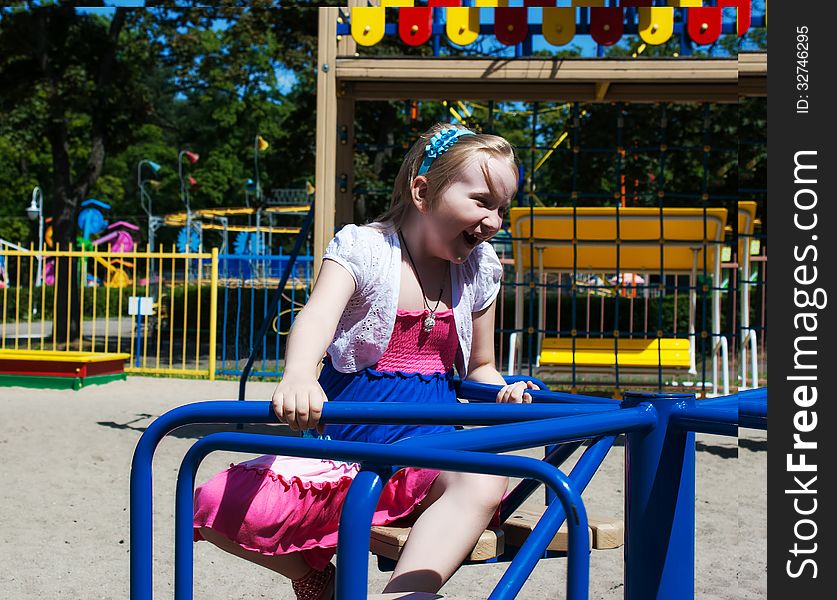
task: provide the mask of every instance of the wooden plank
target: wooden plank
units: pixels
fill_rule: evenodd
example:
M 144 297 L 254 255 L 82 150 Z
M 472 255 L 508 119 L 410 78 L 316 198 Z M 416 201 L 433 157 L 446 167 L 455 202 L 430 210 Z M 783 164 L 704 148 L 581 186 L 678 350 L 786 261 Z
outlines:
M 454 97 L 465 100 L 596 101 L 655 102 L 737 102 L 740 96 L 753 95 L 760 96 L 766 93 L 766 53 L 753 53 L 737 58 L 688 59 L 598 59 L 538 57 L 503 60 L 482 58 L 420 57 L 337 57 L 337 78 L 344 93 L 360 100 L 411 99 L 436 99 L 440 97 Z M 602 96 L 601 91 L 606 84 L 607 94 Z
M 593 533 L 593 538 L 592 545 L 594 549 L 614 549 L 620 547 L 624 544 L 624 524 L 622 519 L 602 517 L 598 515 L 593 514 L 588 516 L 588 520 Z
M 370 548 L 373 553 L 393 560 L 397 560 L 410 532 L 410 527 L 378 526 L 371 527 Z M 497 557 L 504 552 L 504 532 L 500 529 L 488 529 L 483 532 L 469 556 L 468 560 L 477 561 L 482 561 Z
M 591 549 L 611 549 L 621 547 L 624 543 L 624 528 L 622 519 L 588 514 L 588 521 Z M 522 509 L 515 512 L 502 527 L 506 537 L 506 542 L 511 546 L 520 547 L 534 528 L 542 516 L 543 512 Z M 564 523 L 548 547 L 549 551 L 566 551 L 568 547 L 568 529 Z
M 753 53 L 742 53 L 738 54 L 738 66 L 740 74 L 766 74 L 767 70 L 767 54 L 763 52 L 755 52 Z
M 425 81 L 417 79 L 400 81 L 345 81 L 345 93 L 359 100 L 418 99 L 431 99 L 448 96 L 466 100 L 572 101 L 597 102 L 595 83 L 563 82 L 517 82 L 513 85 L 498 81 Z M 605 101 L 619 101 L 645 103 L 660 102 L 711 102 L 730 103 L 739 101 L 741 83 L 734 81 L 710 85 L 695 83 L 667 83 L 655 82 L 638 83 L 610 82 Z
M 510 546 L 519 547 L 522 545 L 531 533 L 541 516 L 540 514 L 518 512 L 511 516 L 502 527 L 506 537 L 506 541 Z M 560 528 L 546 549 L 552 551 L 566 551 L 568 547 L 568 529 L 565 522 Z M 589 538 L 590 544 L 589 546 L 592 550 L 592 543 L 593 537 L 592 530 L 588 529 Z
M 481 58 L 393 58 L 374 56 L 376 57 L 337 58 L 337 78 L 343 80 L 385 79 L 396 80 L 414 80 L 491 79 L 525 81 L 548 80 L 552 82 L 579 81 L 594 83 L 604 80 L 613 81 L 655 81 L 666 80 L 688 82 L 697 79 L 704 83 L 712 81 L 737 81 L 740 62 L 735 58 L 703 59 L 612 59 L 520 58 L 513 61 Z M 747 62 L 746 67 L 750 73 L 761 73 L 760 65 L 755 62 Z

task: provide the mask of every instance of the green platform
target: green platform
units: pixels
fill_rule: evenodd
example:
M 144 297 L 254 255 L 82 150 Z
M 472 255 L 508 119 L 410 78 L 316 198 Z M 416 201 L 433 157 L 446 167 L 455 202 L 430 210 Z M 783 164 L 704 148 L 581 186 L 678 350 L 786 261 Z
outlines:
M 100 375 L 95 375 L 82 378 L 76 377 L 40 376 L 0 374 L 0 387 L 10 387 L 14 386 L 41 389 L 69 389 L 78 390 L 89 385 L 104 384 L 113 381 L 126 380 L 126 373 L 119 373 Z

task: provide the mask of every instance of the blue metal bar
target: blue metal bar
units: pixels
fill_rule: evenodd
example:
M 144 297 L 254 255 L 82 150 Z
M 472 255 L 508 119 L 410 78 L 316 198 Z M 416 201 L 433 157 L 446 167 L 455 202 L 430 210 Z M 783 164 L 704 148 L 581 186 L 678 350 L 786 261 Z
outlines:
M 555 502 L 548 506 L 543 516 L 516 555 L 495 588 L 495 592 L 501 589 L 505 591 L 513 598 L 520 590 L 527 577 L 532 571 L 567 516 L 561 503 Z M 579 493 L 583 492 L 606 456 L 615 440 L 615 436 L 609 436 L 601 439 L 588 448 L 576 464 L 568 478 Z M 554 533 L 544 541 L 540 536 L 540 527 L 546 518 L 549 525 L 545 529 Z
M 757 388 L 759 389 L 747 390 L 739 393 L 739 425 L 742 427 L 767 430 L 768 421 L 767 388 Z
M 531 479 L 527 479 L 520 482 L 504 497 L 500 507 L 500 523 L 504 523 L 525 501 L 539 487 L 540 482 Z M 581 445 L 582 441 L 576 441 L 557 445 L 544 457 L 543 461 L 554 466 L 558 467 L 574 453 Z
M 503 377 L 507 384 L 514 383 L 518 381 L 531 381 L 539 386 L 540 390 L 545 391 L 551 391 L 548 385 L 540 379 L 536 377 L 531 377 L 527 375 L 507 375 Z
M 767 393 L 767 388 L 756 388 L 758 389 L 746 390 L 739 393 L 739 412 L 740 426 L 758 429 L 767 429 L 768 416 Z
M 486 452 L 504 452 L 549 444 L 616 434 L 621 432 L 644 431 L 656 425 L 658 418 L 653 407 L 649 405 L 641 405 L 616 411 L 610 411 L 594 415 L 583 415 L 541 420 L 528 423 L 515 423 L 471 430 L 434 434 L 401 440 L 393 445 L 431 445 L 435 448 L 454 448 L 462 450 L 476 450 Z
M 754 401 L 758 401 L 767 402 L 767 388 L 756 388 L 754 389 L 744 390 L 739 392 L 738 395 L 741 400 Z
M 626 464 L 626 599 L 632 600 L 658 597 L 690 597 L 694 587 L 694 434 L 667 424 L 679 418 L 720 419 L 722 425 L 729 425 L 732 419 L 728 407 L 697 404 L 693 395 L 628 394 L 621 410 L 494 426 L 486 430 L 475 430 L 421 437 L 422 445 L 413 449 L 407 442 L 386 446 L 386 462 L 402 463 L 402 453 L 412 451 L 429 460 L 442 448 L 501 451 L 627 431 Z M 143 434 L 134 453 L 131 475 L 130 589 L 132 599 L 150 600 L 152 588 L 152 457 L 160 439 L 175 428 L 191 423 L 272 423 L 276 421 L 269 402 L 212 401 L 181 406 L 158 417 Z M 558 409 L 554 406 L 491 405 L 483 407 L 467 404 L 461 414 L 433 415 L 437 407 L 422 407 L 407 403 L 388 415 L 394 420 L 413 418 L 425 423 L 448 422 L 458 424 L 468 410 L 483 409 L 479 417 L 502 422 L 499 415 L 504 414 L 510 422 L 533 409 Z M 613 441 L 613 437 L 598 441 L 582 457 L 571 475 L 572 484 L 586 486 Z M 753 390 L 745 399 L 752 407 L 752 419 L 766 419 L 766 390 Z M 339 445 L 350 442 L 322 442 L 289 438 L 270 438 L 274 443 L 299 444 L 326 443 L 327 456 L 339 459 Z M 324 407 L 324 422 L 339 416 L 350 420 L 350 406 L 331 402 Z M 355 422 L 363 422 L 361 403 L 356 404 Z M 180 493 L 191 503 L 191 485 Z M 527 459 L 557 473 L 556 469 L 533 459 Z M 524 557 L 538 545 L 533 542 Z M 648 593 L 660 589 L 660 596 Z M 461 472 L 468 468 L 450 467 Z M 646 535 L 653 528 L 655 536 Z M 191 544 L 191 521 L 188 536 Z
M 659 422 L 653 429 L 628 433 L 626 438 L 625 537 L 625 600 L 661 600 L 694 597 L 695 521 L 694 495 L 695 491 L 695 433 L 675 427 L 668 427 L 668 421 L 681 405 L 694 408 L 695 396 L 685 394 L 644 394 L 627 392 L 624 401 L 626 406 L 651 404 Z
M 703 407 L 726 408 L 730 408 L 737 409 L 740 400 L 737 394 L 734 394 L 729 396 L 725 396 L 708 399 L 697 399 L 697 405 Z
M 669 425 L 696 432 L 732 436 L 737 436 L 739 416 L 735 407 L 706 407 L 699 404 L 696 406 L 686 406 L 680 405 L 676 411 L 671 414 Z
M 529 575 L 542 557 L 564 520 L 564 510 L 561 504 L 557 502 L 548 507 L 521 547 L 501 579 L 488 598 L 488 600 L 514 599 L 526 582 Z M 589 549 L 584 549 L 578 551 L 588 555 Z M 587 598 L 588 590 L 584 590 L 584 598 Z
M 223 290 L 224 288 L 222 331 L 221 362 L 222 370 L 225 370 L 227 362 L 227 322 L 229 303 L 229 284 L 225 284 Z M 228 269 L 227 260 L 223 259 L 225 277 L 228 281 Z
M 544 402 L 553 403 L 583 403 L 608 405 L 616 409 L 620 406 L 618 401 L 608 398 L 589 396 L 545 390 L 530 390 L 534 403 Z M 458 380 L 456 384 L 458 397 L 474 401 L 494 402 L 501 386 L 497 385 Z M 524 377 L 522 379 L 532 379 Z
M 767 430 L 768 426 L 768 421 L 766 417 L 757 417 L 741 413 L 739 417 L 739 427 L 743 428 Z
M 152 458 L 159 441 L 167 434 L 176 428 L 187 424 L 210 423 L 276 423 L 276 418 L 268 401 L 211 401 L 195 403 L 175 408 L 157 418 L 141 436 L 133 456 L 130 485 L 131 491 L 130 537 L 132 550 L 131 557 L 131 598 L 150 598 L 152 577 L 151 566 L 140 562 L 139 557 L 152 551 L 151 519 L 152 489 Z M 462 415 L 450 415 L 446 418 L 433 418 L 433 413 L 439 406 L 423 406 L 406 403 L 400 406 L 393 405 L 388 408 L 391 419 L 387 422 L 402 422 L 414 417 L 425 424 L 463 424 L 462 420 L 469 421 L 464 413 L 474 409 L 483 413 L 481 418 L 490 419 L 494 422 L 503 414 L 507 414 L 510 421 L 521 417 L 527 409 L 552 410 L 560 407 L 524 405 L 462 405 Z M 329 422 L 330 417 L 342 414 L 347 420 L 353 409 L 356 416 L 365 409 L 362 403 L 326 403 L 323 410 L 323 420 Z M 478 440 L 470 442 L 470 447 L 481 449 Z M 374 407 L 380 411 L 385 407 L 377 402 Z M 625 411 L 611 411 L 606 414 L 619 414 Z M 363 422 L 362 418 L 355 417 L 353 422 Z M 483 422 L 477 419 L 470 424 L 479 424 Z M 528 447 L 542 445 L 532 442 Z M 459 432 L 464 436 L 473 432 Z M 521 440 L 520 447 L 527 447 Z M 555 420 L 551 419 L 542 422 L 549 423 Z
M 407 402 L 399 403 L 367 402 L 334 402 L 325 404 L 323 412 L 323 421 L 330 424 L 360 423 L 373 424 L 393 423 L 427 425 L 435 424 L 486 425 L 557 418 L 566 416 L 611 413 L 618 413 L 618 408 L 598 405 L 588 406 L 583 404 L 569 405 L 541 404 L 480 404 L 454 403 L 442 405 L 420 405 Z
M 184 590 L 187 580 L 191 589 L 192 567 L 192 528 L 194 475 L 201 459 L 211 452 L 218 450 L 332 459 L 379 464 L 386 463 L 447 470 L 540 479 L 555 491 L 565 512 L 573 517 L 568 520 L 568 555 L 567 598 L 573 600 L 586 599 L 589 581 L 589 539 L 586 511 L 580 497 L 567 477 L 557 469 L 534 458 L 444 450 L 372 443 L 281 437 L 253 434 L 224 432 L 210 434 L 195 443 L 183 459 L 179 475 L 176 509 L 175 589 L 186 594 L 177 600 L 190 599 L 192 590 Z M 353 483 L 342 510 L 342 515 L 351 515 L 350 519 L 341 519 L 338 536 L 337 597 L 348 598 L 366 597 L 368 584 L 367 561 L 372 514 L 382 487 L 380 476 L 367 469 L 368 474 Z M 541 521 L 531 545 L 548 543 L 558 530 L 557 512 L 553 509 L 549 519 Z M 150 563 L 152 558 L 149 552 L 138 560 Z M 363 557 L 362 567 L 354 562 L 358 555 Z
M 433 23 L 432 28 L 432 42 L 433 56 L 437 57 L 440 55 L 441 45 L 441 35 L 445 28 L 443 17 L 443 10 L 440 8 L 435 8 L 432 12 Z
M 235 327 L 235 338 L 234 342 L 235 344 L 234 359 L 236 367 L 240 358 L 239 354 L 240 340 L 242 335 L 242 325 L 241 321 L 242 305 L 242 297 L 243 293 L 241 285 L 237 289 Z
M 176 428 L 187 424 L 206 423 L 276 423 L 276 418 L 268 402 L 201 402 L 175 408 L 155 419 L 141 436 L 133 455 L 130 478 L 130 591 L 132 600 L 150 600 L 152 596 L 152 585 L 153 575 L 151 562 L 152 550 L 152 463 L 154 451 L 162 438 Z
M 698 399 L 697 406 L 733 407 L 736 407 L 740 401 L 740 394 L 738 393 L 722 396 L 711 398 Z
M 383 489 L 383 484 L 380 474 L 371 469 L 363 469 L 358 473 L 349 489 L 341 514 L 338 529 L 338 544 L 340 548 L 336 577 L 335 596 L 342 598 L 366 598 L 368 594 L 368 560 L 373 514 Z M 343 520 L 342 514 L 352 516 Z

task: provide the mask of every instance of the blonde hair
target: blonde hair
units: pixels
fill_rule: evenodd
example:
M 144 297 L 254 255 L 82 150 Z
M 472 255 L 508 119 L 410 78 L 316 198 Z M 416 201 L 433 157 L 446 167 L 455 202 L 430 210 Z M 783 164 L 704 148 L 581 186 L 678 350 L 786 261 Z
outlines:
M 513 146 L 505 139 L 499 136 L 474 132 L 474 135 L 463 135 L 445 152 L 434 160 L 424 175 L 427 179 L 427 207 L 432 209 L 437 197 L 456 181 L 457 176 L 473 159 L 482 157 L 481 166 L 491 194 L 497 196 L 497 190 L 487 166 L 487 159 L 491 157 L 507 161 L 512 168 L 517 170 L 517 157 Z M 425 157 L 425 147 L 434 134 L 448 128 L 467 129 L 462 126 L 444 123 L 437 123 L 421 135 L 407 152 L 395 179 L 390 208 L 374 221 L 395 230 L 400 229 L 409 214 L 409 209 L 412 205 L 411 185 Z

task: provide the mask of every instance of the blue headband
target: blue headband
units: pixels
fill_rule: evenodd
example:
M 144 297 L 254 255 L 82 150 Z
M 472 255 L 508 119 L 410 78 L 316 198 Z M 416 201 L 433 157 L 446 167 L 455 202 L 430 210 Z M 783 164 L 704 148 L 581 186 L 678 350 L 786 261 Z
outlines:
M 446 128 L 432 136 L 425 148 L 425 156 L 417 172 L 417 176 L 425 174 L 429 169 L 433 161 L 444 153 L 461 137 L 467 135 L 474 135 L 475 133 L 467 129 L 455 128 Z

